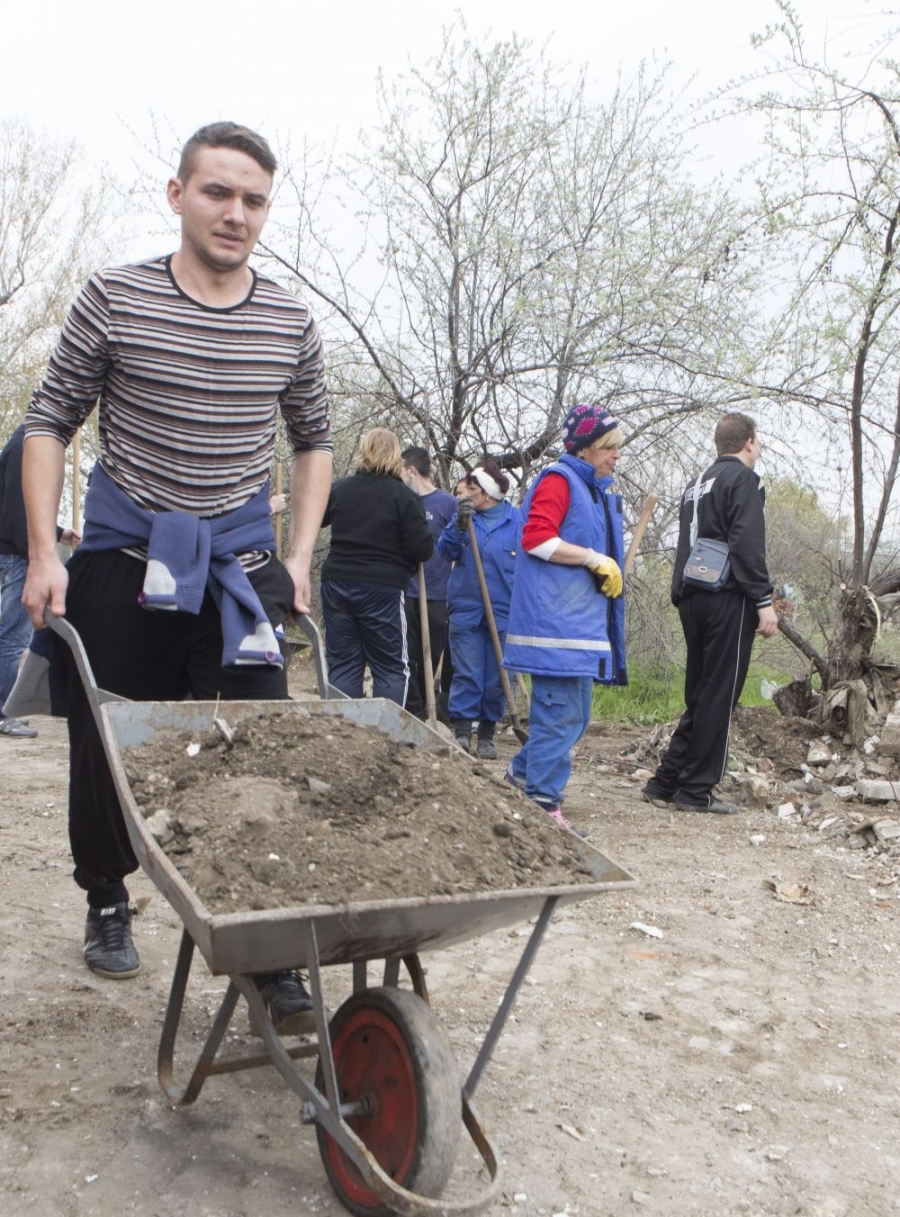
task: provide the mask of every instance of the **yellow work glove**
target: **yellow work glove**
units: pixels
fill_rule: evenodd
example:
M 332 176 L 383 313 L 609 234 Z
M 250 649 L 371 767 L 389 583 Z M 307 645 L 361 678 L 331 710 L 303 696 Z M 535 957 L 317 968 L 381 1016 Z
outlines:
M 623 580 L 621 571 L 617 563 L 613 559 L 598 552 L 590 549 L 582 564 L 593 573 L 598 584 L 600 591 L 609 598 L 617 598 L 623 594 Z

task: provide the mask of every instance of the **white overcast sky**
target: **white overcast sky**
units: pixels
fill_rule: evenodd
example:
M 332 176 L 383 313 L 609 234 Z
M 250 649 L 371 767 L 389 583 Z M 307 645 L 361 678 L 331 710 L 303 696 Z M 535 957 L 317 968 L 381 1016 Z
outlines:
M 422 63 L 439 48 L 442 28 L 460 11 L 474 36 L 520 34 L 540 45 L 550 39 L 550 57 L 557 63 L 585 64 L 602 85 L 621 65 L 627 72 L 652 54 L 675 61 L 680 79 L 697 76 L 691 90 L 699 95 L 762 62 L 750 49 L 750 35 L 778 17 L 773 0 L 460 0 L 455 5 L 426 0 L 323 0 L 306 4 L 293 0 L 240 1 L 154 0 L 146 5 L 115 0 L 21 0 L 5 5 L 0 32 L 4 46 L 0 117 L 18 116 L 53 135 L 77 137 L 90 157 L 105 160 L 116 174 L 129 179 L 142 142 L 152 142 L 151 112 L 162 127 L 168 147 L 210 120 L 227 117 L 255 126 L 275 142 L 329 144 L 335 135 L 343 145 L 372 120 L 375 76 L 380 67 L 390 78 L 412 61 Z M 867 42 L 867 31 L 890 0 L 793 0 L 813 44 L 852 29 L 858 46 Z
M 602 96 L 621 67 L 627 79 L 643 59 L 673 62 L 672 83 L 697 99 L 745 73 L 761 70 L 767 59 L 751 49 L 750 38 L 780 16 L 773 0 L 455 0 L 256 0 L 151 0 L 147 5 L 121 0 L 5 0 L 0 21 L 3 52 L 0 85 L 0 119 L 20 118 L 53 137 L 79 139 L 86 155 L 86 168 L 103 160 L 123 190 L 137 181 L 160 184 L 157 218 L 132 216 L 115 250 L 115 259 L 154 256 L 177 244 L 177 228 L 169 217 L 161 230 L 164 181 L 173 167 L 145 154 L 157 124 L 163 149 L 175 148 L 199 126 L 223 117 L 243 122 L 267 135 L 279 151 L 290 143 L 294 158 L 304 143 L 350 149 L 359 129 L 373 125 L 376 77 L 379 68 L 390 81 L 413 62 L 421 66 L 440 49 L 442 30 L 460 11 L 476 41 L 517 34 L 547 49 L 554 64 L 586 65 Z M 861 53 L 886 26 L 885 11 L 900 12 L 900 0 L 792 0 L 804 24 L 808 48 L 818 58 L 826 45 L 833 64 L 847 45 Z M 749 153 L 739 135 L 726 143 L 713 132 L 704 169 L 726 173 Z

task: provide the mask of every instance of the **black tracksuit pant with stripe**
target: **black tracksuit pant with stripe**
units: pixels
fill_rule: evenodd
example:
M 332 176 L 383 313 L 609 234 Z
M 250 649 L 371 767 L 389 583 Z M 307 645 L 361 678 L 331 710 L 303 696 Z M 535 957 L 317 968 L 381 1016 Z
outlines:
M 65 616 L 80 634 L 98 687 L 134 701 L 170 701 L 192 696 L 198 700 L 266 700 L 287 698 L 287 670 L 271 666 L 247 665 L 227 670 L 222 667 L 223 640 L 220 614 L 207 590 L 199 614 L 144 610 L 139 604 L 147 563 L 116 550 L 84 554 L 71 564 Z M 128 900 L 124 877 L 137 868 L 115 785 L 87 695 L 69 647 L 61 647 L 67 673 L 70 753 L 69 831 L 77 884 L 87 891 L 90 907 L 103 907 Z M 266 565 L 247 574 L 273 626 L 282 623 L 291 610 L 294 592 L 291 576 L 274 556 Z
M 758 614 L 752 602 L 739 591 L 726 591 L 718 593 L 698 592 L 684 596 L 677 605 L 687 646 L 685 684 L 685 709 L 655 775 L 654 784 L 669 796 L 678 792 L 683 801 L 701 806 L 709 805 L 712 788 L 721 780 L 726 768 L 731 716 L 741 694 L 748 671 L 754 637 L 758 624 Z

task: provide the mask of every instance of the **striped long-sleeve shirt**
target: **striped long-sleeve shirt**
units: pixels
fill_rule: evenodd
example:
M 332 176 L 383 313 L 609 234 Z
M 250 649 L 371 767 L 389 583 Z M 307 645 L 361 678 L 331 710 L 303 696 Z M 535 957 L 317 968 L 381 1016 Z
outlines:
M 280 408 L 294 452 L 332 449 L 331 430 L 319 333 L 306 305 L 270 279 L 254 273 L 251 290 L 241 303 L 226 309 L 210 308 L 184 295 L 172 276 L 169 257 L 95 273 L 83 288 L 69 314 L 40 389 L 34 394 L 27 417 L 26 435 L 52 435 L 66 445 L 99 400 L 100 460 L 106 472 L 139 506 L 150 511 L 180 511 L 210 517 L 243 505 L 264 486 L 272 462 L 277 413 Z

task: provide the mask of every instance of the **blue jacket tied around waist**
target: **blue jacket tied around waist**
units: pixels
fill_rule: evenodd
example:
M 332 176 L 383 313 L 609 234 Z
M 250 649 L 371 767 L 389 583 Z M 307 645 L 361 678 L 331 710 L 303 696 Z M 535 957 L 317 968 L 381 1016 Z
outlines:
M 613 600 L 599 592 L 592 573 L 585 568 L 557 564 L 533 557 L 520 548 L 516 558 L 515 577 L 507 631 L 504 666 L 513 670 L 548 676 L 589 676 L 601 683 L 623 685 L 627 683 L 624 630 L 624 597 Z M 562 474 L 569 484 L 570 506 L 559 532 L 562 540 L 606 554 L 622 566 L 624 559 L 622 497 L 611 492 L 612 476 L 597 478 L 590 464 L 566 453 L 541 473 L 530 488 L 522 508 L 526 520 L 536 488 L 548 473 Z
M 221 613 L 224 643 L 222 667 L 261 664 L 284 666 L 276 635 L 236 554 L 260 550 L 274 551 L 275 544 L 268 504 L 268 485 L 240 508 L 209 519 L 181 512 L 150 513 L 137 505 L 97 464 L 92 472 L 86 497 L 84 539 L 72 560 L 87 552 L 147 546 L 147 572 L 140 601 L 145 609 L 199 613 L 207 587 Z

